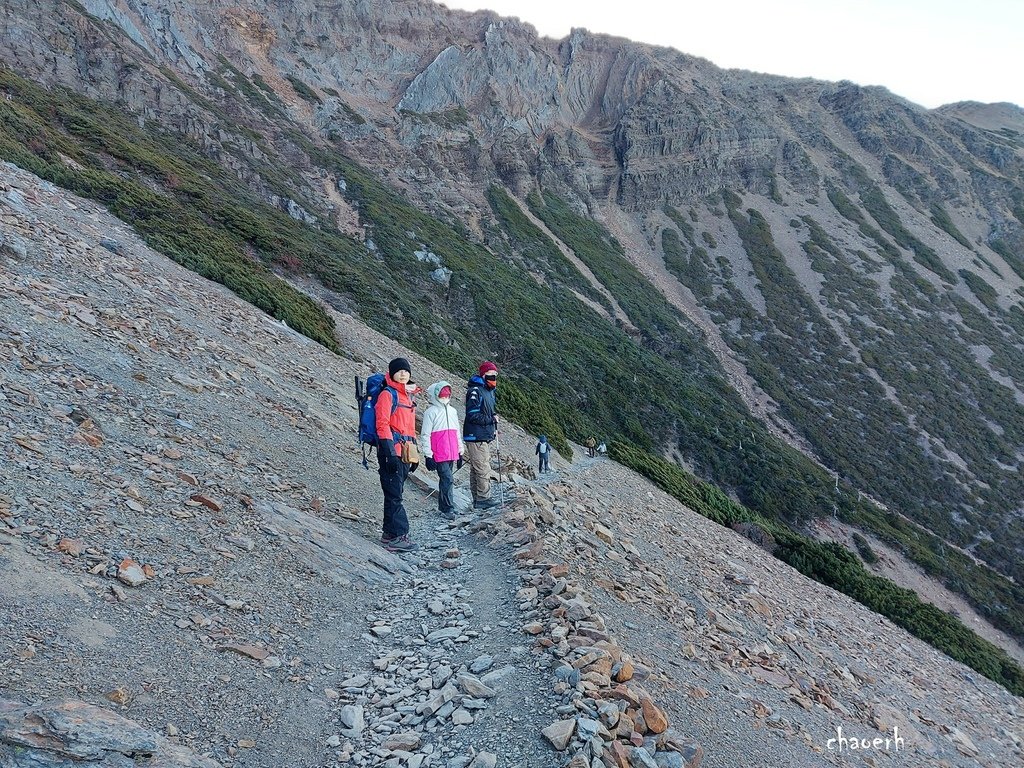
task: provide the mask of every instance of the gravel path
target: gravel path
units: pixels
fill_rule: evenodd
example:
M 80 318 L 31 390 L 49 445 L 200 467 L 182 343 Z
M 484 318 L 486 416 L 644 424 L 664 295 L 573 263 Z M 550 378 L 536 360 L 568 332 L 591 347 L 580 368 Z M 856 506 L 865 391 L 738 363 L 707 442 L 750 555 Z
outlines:
M 340 689 L 342 680 L 371 668 L 374 653 L 418 647 L 424 627 L 464 618 L 473 637 L 443 651 L 453 670 L 483 654 L 514 670 L 498 687 L 497 702 L 530 702 L 516 715 L 526 736 L 514 735 L 490 705 L 454 733 L 440 731 L 448 758 L 491 748 L 508 764 L 551 764 L 552 752 L 539 738 L 551 676 L 526 648 L 516 619 L 518 579 L 496 553 L 437 515 L 434 496 L 410 482 L 413 533 L 424 542 L 423 556 L 401 559 L 378 548 L 381 498 L 376 472 L 361 468 L 350 382 L 403 351 L 349 318 L 339 323 L 348 358 L 339 358 L 142 246 L 123 225 L 97 208 L 5 165 L 0 181 L 4 268 L 0 273 L 0 579 L 6 621 L 0 631 L 0 687 L 23 701 L 70 695 L 108 706 L 226 764 L 260 767 L 332 765 L 341 749 L 330 747 L 340 706 L 356 698 Z M 439 616 L 424 615 L 427 593 L 458 595 Z M 375 638 L 366 617 L 396 615 L 392 636 Z M 449 549 L 464 553 L 444 568 L 439 567 Z M 133 587 L 132 565 L 143 575 Z

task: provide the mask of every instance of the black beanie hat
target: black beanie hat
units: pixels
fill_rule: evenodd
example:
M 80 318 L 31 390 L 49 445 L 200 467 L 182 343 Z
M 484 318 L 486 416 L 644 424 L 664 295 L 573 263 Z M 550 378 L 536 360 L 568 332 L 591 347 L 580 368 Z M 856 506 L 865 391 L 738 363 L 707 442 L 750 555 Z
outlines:
M 399 357 L 392 360 L 389 364 L 388 372 L 390 377 L 393 378 L 399 371 L 404 370 L 411 373 L 411 367 L 409 362 L 407 359 Z

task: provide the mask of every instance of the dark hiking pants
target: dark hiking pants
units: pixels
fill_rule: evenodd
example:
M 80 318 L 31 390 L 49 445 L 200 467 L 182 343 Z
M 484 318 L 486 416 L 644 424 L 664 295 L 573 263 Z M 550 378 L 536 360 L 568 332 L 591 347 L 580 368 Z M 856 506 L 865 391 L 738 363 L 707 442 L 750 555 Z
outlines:
M 436 468 L 439 479 L 439 511 L 445 515 L 452 515 L 454 512 L 454 478 L 453 480 L 455 462 L 452 461 L 436 462 Z
M 406 535 L 410 532 L 407 514 L 403 504 L 404 484 L 409 473 L 408 465 L 397 460 L 397 469 L 392 469 L 387 457 L 378 454 L 380 482 L 384 497 L 383 535 L 388 539 Z

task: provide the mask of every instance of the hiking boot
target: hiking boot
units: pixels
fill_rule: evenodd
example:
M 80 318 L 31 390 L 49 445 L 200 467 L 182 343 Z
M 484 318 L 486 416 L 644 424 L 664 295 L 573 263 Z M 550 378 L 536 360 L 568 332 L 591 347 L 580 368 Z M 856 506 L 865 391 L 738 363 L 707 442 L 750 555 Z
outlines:
M 386 547 L 393 541 L 395 537 L 389 536 L 383 533 L 380 539 L 380 544 L 382 547 Z
M 412 540 L 407 534 L 393 539 L 386 545 L 389 552 L 410 552 L 419 549 L 419 545 Z
M 499 501 L 492 498 L 473 501 L 473 508 L 483 510 L 490 509 L 499 505 Z

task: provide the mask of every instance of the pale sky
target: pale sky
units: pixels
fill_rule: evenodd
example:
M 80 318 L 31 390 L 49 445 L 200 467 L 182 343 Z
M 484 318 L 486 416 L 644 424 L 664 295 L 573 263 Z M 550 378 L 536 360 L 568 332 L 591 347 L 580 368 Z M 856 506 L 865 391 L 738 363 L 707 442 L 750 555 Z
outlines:
M 704 58 L 721 67 L 835 81 L 848 80 L 864 85 L 878 85 L 928 108 L 956 101 L 1011 102 L 1024 107 L 1024 0 L 699 0 L 617 0 L 444 0 L 447 7 L 474 10 L 486 8 L 531 23 L 541 35 L 562 39 L 574 26 L 673 48 Z

